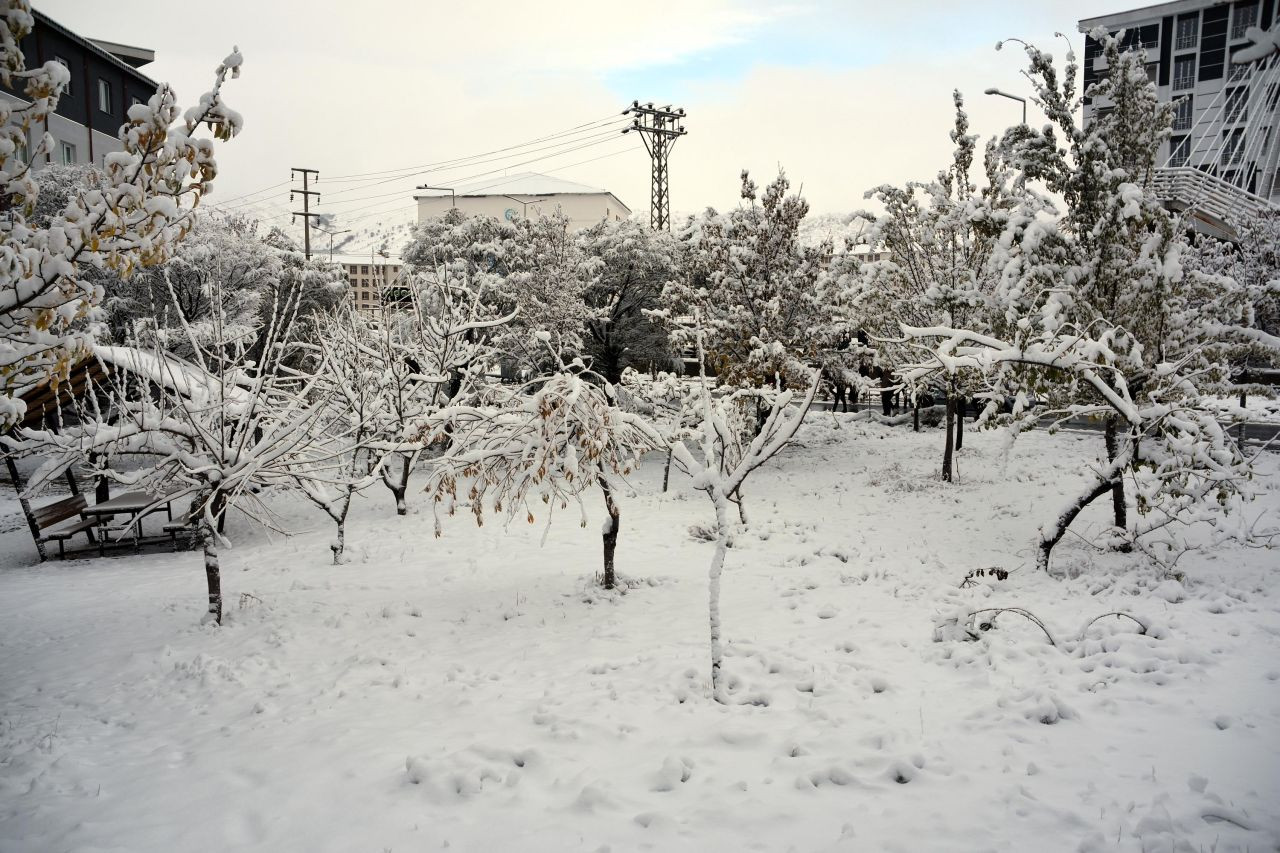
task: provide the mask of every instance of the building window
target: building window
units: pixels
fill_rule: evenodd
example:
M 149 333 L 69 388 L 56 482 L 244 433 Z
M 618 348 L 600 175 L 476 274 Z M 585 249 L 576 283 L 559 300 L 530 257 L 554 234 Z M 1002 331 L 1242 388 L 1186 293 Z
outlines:
M 1180 17 L 1177 22 L 1176 40 L 1175 45 L 1178 50 L 1192 49 L 1196 47 L 1198 42 L 1199 28 L 1198 12 L 1187 16 Z
M 1176 102 L 1175 109 L 1175 115 L 1173 125 L 1173 130 L 1178 131 L 1190 130 L 1193 120 L 1193 97 L 1190 95 L 1185 95 Z
M 73 86 L 70 73 L 69 74 L 69 78 L 67 83 L 63 90 L 62 94 L 68 96 L 73 95 Z M 54 60 L 67 68 L 69 73 L 71 70 L 71 66 L 68 60 L 60 56 L 55 56 Z
M 99 77 L 98 82 L 98 107 L 100 111 L 108 114 L 112 114 L 112 97 L 111 86 L 109 82 Z
M 1225 122 L 1230 123 L 1247 120 L 1247 103 L 1248 87 L 1234 87 L 1228 90 L 1225 105 Z
M 1244 135 L 1242 129 L 1224 132 L 1224 139 L 1220 161 L 1222 165 L 1236 165 L 1241 162 L 1243 155 L 1243 147 Z
M 76 155 L 76 148 L 74 144 L 65 141 L 60 143 L 59 149 L 60 155 L 60 160 L 62 164 L 67 165 L 75 164 L 77 162 Z
M 1256 3 L 1245 5 L 1237 5 L 1233 11 L 1231 34 L 1231 40 L 1244 38 L 1247 29 L 1256 25 L 1258 18 L 1258 7 Z
M 1159 24 L 1143 26 L 1139 30 L 1139 41 L 1142 47 L 1146 49 L 1154 49 L 1158 47 L 1159 41 Z
M 1176 91 L 1194 88 L 1195 82 L 1195 68 L 1196 64 L 1194 56 L 1176 58 L 1174 63 L 1173 88 Z
M 1190 154 L 1190 136 L 1171 137 L 1171 152 L 1169 165 L 1175 167 L 1181 167 L 1188 165 Z
M 361 268 L 361 273 L 365 275 L 369 274 L 369 269 L 368 265 L 362 265 Z

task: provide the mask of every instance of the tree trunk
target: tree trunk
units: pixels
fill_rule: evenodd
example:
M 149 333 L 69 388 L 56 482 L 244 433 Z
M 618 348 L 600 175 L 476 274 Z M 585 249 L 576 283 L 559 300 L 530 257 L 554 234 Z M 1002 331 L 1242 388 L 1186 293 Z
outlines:
M 945 440 L 942 467 L 942 479 L 946 482 L 952 482 L 953 478 L 952 473 L 954 448 L 955 422 L 955 394 L 948 394 L 946 405 Z
M 1241 450 L 1242 456 L 1245 441 L 1247 417 L 1238 425 L 1237 434 L 1237 443 Z M 1245 408 L 1247 401 L 1247 392 L 1240 392 L 1239 404 L 1242 409 Z
M 1045 571 L 1049 572 L 1051 552 L 1081 511 L 1094 501 L 1110 491 L 1128 464 L 1129 458 L 1127 454 L 1122 454 L 1104 471 L 1099 475 L 1097 481 L 1062 510 L 1051 526 L 1042 529 L 1038 544 L 1037 567 Z
M 208 612 L 217 624 L 221 625 L 223 616 L 219 558 L 217 551 L 216 534 L 207 517 L 202 515 L 199 525 L 199 535 L 202 545 L 208 592 Z
M 958 451 L 962 449 L 964 432 L 963 427 L 966 408 L 966 400 L 962 397 L 958 397 L 956 403 L 955 432 L 955 450 Z
M 718 702 L 725 703 L 721 672 L 723 656 L 721 641 L 720 606 L 720 583 L 728 542 L 727 498 L 717 492 L 712 495 L 715 507 L 717 539 L 715 552 L 709 571 L 709 628 L 710 640 L 712 696 Z
M 407 514 L 407 506 L 405 500 L 405 496 L 407 489 L 407 484 L 410 474 L 410 457 L 400 453 L 401 468 L 399 479 L 394 481 L 388 474 L 389 469 L 385 464 L 382 471 L 383 481 L 395 498 L 397 515 L 403 516 Z
M 615 569 L 615 554 L 620 526 L 620 509 L 613 496 L 610 486 L 602 475 L 598 480 L 603 493 L 608 519 L 605 523 L 602 536 L 603 540 L 603 588 L 608 589 L 614 589 L 616 584 Z
M 664 494 L 668 491 L 669 483 L 669 477 L 673 456 L 673 450 L 669 447 L 664 467 L 663 483 L 662 490 Z
M 920 403 L 918 397 L 912 401 L 913 411 L 913 431 L 918 433 L 920 430 Z
M 1112 487 L 1112 497 L 1114 526 L 1122 530 L 1127 529 L 1127 516 L 1125 491 L 1123 477 L 1118 477 Z M 1104 434 L 1108 463 L 1114 463 L 1119 451 L 1118 426 L 1116 417 L 1107 417 Z
M 336 524 L 337 529 L 335 539 L 331 546 L 333 553 L 333 565 L 340 565 L 340 558 L 344 550 L 345 544 L 345 526 L 344 519 L 339 519 Z
M 214 493 L 212 500 L 212 512 L 215 519 L 217 532 L 221 534 L 225 532 L 225 520 L 227 513 L 227 495 L 223 492 L 219 491 Z

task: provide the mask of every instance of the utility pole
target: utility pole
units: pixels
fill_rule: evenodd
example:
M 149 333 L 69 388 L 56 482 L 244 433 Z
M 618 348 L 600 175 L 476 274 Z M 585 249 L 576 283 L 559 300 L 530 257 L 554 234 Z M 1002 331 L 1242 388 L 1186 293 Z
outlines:
M 622 131 L 623 135 L 634 130 L 640 134 L 651 159 L 651 227 L 669 230 L 669 182 L 667 162 L 668 156 L 677 138 L 687 133 L 682 123 L 685 116 L 685 110 L 667 105 L 657 109 L 652 102 L 643 105 L 634 100 L 632 106 L 623 111 L 622 115 L 634 115 L 632 125 Z
M 311 213 L 309 206 L 310 195 L 315 195 L 319 203 L 320 192 L 309 190 L 308 177 L 315 174 L 318 182 L 318 170 L 302 168 L 291 168 L 291 180 L 295 173 L 302 173 L 303 186 L 301 190 L 291 189 L 289 201 L 293 202 L 295 193 L 302 196 L 304 209 L 302 212 L 294 211 L 293 216 L 302 216 L 304 220 L 304 252 L 306 259 L 310 260 L 311 256 L 310 231 L 312 218 L 318 218 L 319 214 Z

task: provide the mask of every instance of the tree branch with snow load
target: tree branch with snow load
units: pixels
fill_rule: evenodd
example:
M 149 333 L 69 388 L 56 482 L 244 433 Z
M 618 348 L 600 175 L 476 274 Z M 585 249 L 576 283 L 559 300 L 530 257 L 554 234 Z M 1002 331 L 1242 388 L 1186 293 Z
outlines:
M 64 65 L 51 60 L 38 69 L 26 69 L 18 42 L 35 26 L 27 0 L 6 2 L 0 29 L 0 77 L 12 88 L 24 81 L 28 104 L 0 103 L 0 180 L 5 196 L 0 219 L 0 427 L 22 419 L 21 390 L 46 378 L 65 376 L 71 365 L 93 345 L 87 321 L 96 317 L 103 289 L 82 277 L 84 267 L 108 268 L 122 275 L 165 260 L 172 245 L 189 230 L 193 210 L 212 185 L 217 172 L 213 140 L 195 135 L 205 126 L 215 139 L 228 140 L 239 132 L 243 119 L 224 103 L 221 90 L 228 77 L 238 77 L 243 58 L 236 49 L 216 68 L 214 86 L 183 114 L 170 87 L 163 84 L 147 103 L 130 106 L 120 137 L 123 150 L 105 155 L 105 176 L 99 185 L 81 189 L 47 225 L 30 222 L 39 192 L 31 166 L 51 150 L 53 137 L 46 133 L 23 159 L 26 130 L 46 120 L 71 81 Z

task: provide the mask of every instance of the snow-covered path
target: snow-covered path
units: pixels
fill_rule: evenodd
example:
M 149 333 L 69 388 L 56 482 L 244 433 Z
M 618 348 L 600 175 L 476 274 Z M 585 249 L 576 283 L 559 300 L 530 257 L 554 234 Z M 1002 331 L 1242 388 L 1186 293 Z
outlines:
M 223 560 L 229 620 L 222 629 L 199 626 L 204 581 L 197 554 L 159 555 L 37 565 L 25 530 L 0 533 L 0 851 L 361 851 L 456 850 L 1261 851 L 1280 845 L 1280 600 L 1273 552 L 1235 548 L 1191 553 L 1178 563 L 1181 585 L 1134 556 L 1096 552 L 1069 536 L 1056 563 L 1079 574 L 1058 582 L 1022 569 L 1006 580 L 959 588 L 970 568 L 1017 568 L 1040 520 L 1077 486 L 1079 465 L 1099 450 L 1095 436 L 1030 434 L 1017 445 L 1002 472 L 997 435 L 969 433 L 955 486 L 931 480 L 942 435 L 845 423 L 822 414 L 803 430 L 801 443 L 748 485 L 753 528 L 737 539 L 726 568 L 723 607 L 734 707 L 708 700 L 705 573 L 712 545 L 689 534 L 710 519 L 710 504 L 699 494 L 656 495 L 657 460 L 635 480 L 640 494 L 624 503 L 618 567 L 638 583 L 624 596 L 592 592 L 603 509 L 591 502 L 586 530 L 571 507 L 539 547 L 543 525 L 479 528 L 461 515 L 435 540 L 425 500 L 397 519 L 385 491 L 374 491 L 354 509 L 347 565 L 330 567 L 324 518 L 298 504 L 277 507 L 300 535 L 281 541 L 232 525 L 241 544 Z M 1121 608 L 1153 622 L 1152 637 L 1112 619 L 1093 626 L 1078 655 L 1049 645 L 1036 629 L 1008 615 L 978 642 L 934 642 L 934 618 L 963 606 L 1024 605 L 1068 638 L 1090 617 Z M 1267 459 L 1262 508 L 1280 510 L 1275 459 Z

